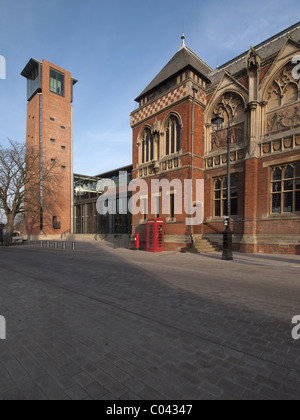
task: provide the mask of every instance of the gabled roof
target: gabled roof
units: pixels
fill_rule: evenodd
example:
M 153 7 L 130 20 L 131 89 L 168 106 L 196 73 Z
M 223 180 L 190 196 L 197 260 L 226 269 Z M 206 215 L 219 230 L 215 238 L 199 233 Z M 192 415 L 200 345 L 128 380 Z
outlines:
M 296 41 L 296 42 L 300 43 L 300 21 L 294 25 L 277 34 L 266 40 L 254 47 L 254 49 L 259 55 L 262 60 L 266 60 L 279 52 L 290 37 Z M 225 69 L 233 75 L 245 70 L 245 61 L 248 54 L 249 50 L 231 60 L 212 72 L 211 72 L 209 76 L 212 82 L 212 86 L 218 83 L 221 79 Z
M 191 50 L 187 47 L 183 46 L 173 57 L 168 63 L 146 88 L 136 99 L 137 102 L 139 102 L 140 98 L 147 93 L 167 80 L 185 68 L 191 67 L 201 74 L 209 83 L 210 81 L 208 74 L 212 72 L 212 68 L 209 66 Z

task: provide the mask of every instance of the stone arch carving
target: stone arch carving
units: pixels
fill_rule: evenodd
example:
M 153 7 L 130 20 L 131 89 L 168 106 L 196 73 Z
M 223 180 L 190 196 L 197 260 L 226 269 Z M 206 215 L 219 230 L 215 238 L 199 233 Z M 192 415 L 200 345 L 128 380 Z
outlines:
M 299 98 L 300 81 L 296 81 L 293 76 L 293 71 L 294 65 L 290 61 L 280 68 L 281 69 L 272 75 L 265 91 L 265 95 L 264 99 L 268 102 L 267 110 L 270 111 L 290 103 L 297 102 Z
M 300 80 L 295 80 L 293 76 L 293 70 L 294 66 L 290 60 L 271 76 L 266 86 L 264 94 L 264 98 L 267 104 L 266 111 L 266 119 L 265 134 L 271 134 L 276 133 L 281 131 L 288 130 L 293 127 L 300 125 Z
M 206 117 L 206 152 L 212 152 L 222 148 L 225 148 L 227 144 L 227 136 L 228 118 L 227 113 L 223 110 L 220 111 L 221 115 L 224 119 L 223 129 L 217 133 L 213 132 L 213 128 L 211 125 L 211 120 L 218 110 L 221 103 L 228 112 L 232 129 L 231 133 L 232 135 L 232 144 L 236 145 L 244 142 L 247 128 L 247 115 L 245 111 L 246 103 L 245 98 L 237 91 L 230 90 L 224 93 L 215 100 L 208 110 Z
M 173 116 L 177 118 L 182 129 L 183 125 L 183 121 L 181 116 L 178 112 L 174 111 L 172 111 L 168 113 L 168 114 L 164 119 L 162 124 L 162 128 L 163 132 L 165 132 L 169 119 Z
M 139 146 L 141 143 L 144 132 L 147 128 L 151 130 L 152 130 L 152 128 L 149 124 L 145 124 L 140 130 L 138 135 L 137 138 L 137 145 Z

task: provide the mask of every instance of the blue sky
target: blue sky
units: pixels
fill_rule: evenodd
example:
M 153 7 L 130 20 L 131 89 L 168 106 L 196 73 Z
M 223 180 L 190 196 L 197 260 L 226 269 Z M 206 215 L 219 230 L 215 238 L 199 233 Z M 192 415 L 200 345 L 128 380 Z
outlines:
M 254 0 L 250 2 L 213 0 L 209 1 L 197 0 L 84 0 L 0 0 L 0 55 L 5 56 L 7 63 L 7 80 L 0 80 L 0 144 L 5 144 L 8 138 L 20 141 L 25 141 L 26 107 L 26 80 L 19 75 L 30 58 L 45 59 L 70 71 L 79 81 L 74 90 L 74 171 L 92 175 L 131 163 L 131 141 L 130 114 L 135 107 L 134 99 L 146 86 L 179 49 L 181 33 L 184 26 L 187 45 L 212 67 L 223 63 L 298 21 L 299 0 Z

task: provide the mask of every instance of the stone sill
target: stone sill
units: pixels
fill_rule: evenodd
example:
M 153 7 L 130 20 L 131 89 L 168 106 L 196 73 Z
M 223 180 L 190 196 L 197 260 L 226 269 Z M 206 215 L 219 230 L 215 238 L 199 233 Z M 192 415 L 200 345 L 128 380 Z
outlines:
M 286 214 L 270 215 L 264 217 L 263 216 L 261 220 L 267 221 L 276 220 L 286 220 L 284 221 L 291 220 L 300 220 L 300 211 L 298 214 L 298 212 L 295 214 L 290 213 Z
M 223 217 L 214 217 L 216 218 L 211 218 L 206 220 L 204 223 L 204 224 L 211 223 L 223 223 L 225 222 L 225 218 Z M 231 216 L 230 220 L 234 222 L 243 222 L 243 218 L 236 216 Z
M 177 222 L 176 218 L 166 218 L 166 223 L 169 224 L 176 223 Z

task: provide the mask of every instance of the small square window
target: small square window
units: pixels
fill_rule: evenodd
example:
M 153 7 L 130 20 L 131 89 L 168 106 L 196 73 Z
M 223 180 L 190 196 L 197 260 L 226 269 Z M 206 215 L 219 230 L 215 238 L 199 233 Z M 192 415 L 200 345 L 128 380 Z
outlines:
M 65 146 L 61 146 L 61 150 L 66 150 L 66 147 Z
M 50 141 L 51 143 L 55 143 L 55 139 L 51 138 Z
M 56 162 L 56 160 L 55 159 L 51 159 L 51 164 L 55 164 Z
M 61 129 L 64 130 L 65 130 L 65 126 L 61 126 Z
M 54 122 L 55 120 L 55 118 L 51 117 L 50 116 L 50 121 Z
M 61 167 L 64 172 L 66 170 L 66 166 L 63 166 Z

